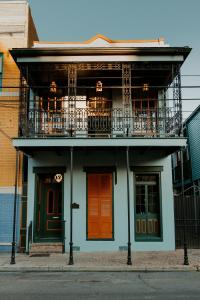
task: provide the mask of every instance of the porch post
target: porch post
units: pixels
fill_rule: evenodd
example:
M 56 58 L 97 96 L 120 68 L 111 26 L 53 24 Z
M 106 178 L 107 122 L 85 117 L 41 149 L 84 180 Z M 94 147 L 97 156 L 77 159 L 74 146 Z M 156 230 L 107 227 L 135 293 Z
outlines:
M 186 231 L 186 212 L 185 203 L 184 186 L 184 170 L 183 165 L 184 167 L 183 163 L 184 165 L 183 158 L 183 147 L 181 150 L 181 184 L 182 196 L 183 212 L 184 216 L 183 214 L 184 220 L 184 265 L 189 265 L 188 255 L 187 248 Z
M 128 136 L 131 135 L 131 131 L 133 130 L 132 117 L 132 112 L 131 93 L 131 64 L 124 64 L 126 63 L 122 64 L 122 90 L 123 110 L 123 123 L 124 135 Z
M 127 199 L 128 215 L 128 250 L 127 261 L 127 265 L 132 265 L 131 252 L 131 248 L 130 231 L 130 194 L 129 177 L 129 147 L 127 147 L 126 150 L 126 161 L 127 177 Z
M 67 264 L 72 265 L 74 264 L 73 255 L 73 212 L 72 208 L 73 198 L 73 147 L 71 147 L 70 150 L 70 243 L 69 241 L 70 248 L 69 263 Z
M 16 149 L 16 162 L 15 179 L 15 185 L 14 200 L 13 217 L 13 231 L 12 244 L 11 259 L 10 264 L 14 264 L 16 263 L 15 259 L 16 243 L 16 215 L 17 199 L 17 195 L 18 177 L 18 167 L 19 155 L 19 151 L 20 150 Z

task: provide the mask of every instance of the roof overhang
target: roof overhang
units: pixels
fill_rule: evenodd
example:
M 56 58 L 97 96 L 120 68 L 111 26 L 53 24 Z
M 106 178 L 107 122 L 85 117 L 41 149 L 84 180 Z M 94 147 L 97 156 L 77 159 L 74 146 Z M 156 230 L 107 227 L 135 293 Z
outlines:
M 87 62 L 94 61 L 146 61 L 163 61 L 182 62 L 186 59 L 192 49 L 188 47 L 151 47 L 123 48 L 117 47 L 115 48 L 64 48 L 66 49 L 60 48 L 23 48 L 19 49 L 13 48 L 10 52 L 14 59 L 18 64 L 24 63 L 35 62 L 79 62 L 83 61 Z

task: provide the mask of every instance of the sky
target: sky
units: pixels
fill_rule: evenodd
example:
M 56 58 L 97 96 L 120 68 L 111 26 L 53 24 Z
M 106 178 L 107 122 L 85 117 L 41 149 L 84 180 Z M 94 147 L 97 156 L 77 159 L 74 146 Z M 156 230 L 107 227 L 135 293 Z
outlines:
M 192 48 L 192 51 L 182 68 L 181 75 L 200 75 L 200 0 L 28 0 L 32 11 L 32 15 L 41 41 L 84 41 L 99 33 L 104 35 L 112 39 L 155 39 L 159 37 L 164 37 L 166 42 L 173 46 L 188 46 Z M 191 87 L 182 89 L 183 99 L 191 99 L 195 98 L 200 99 L 200 88 L 194 88 L 193 86 L 200 86 L 200 76 L 182 76 L 182 85 Z M 186 117 L 200 104 L 200 100 L 183 100 L 183 105 L 184 117 Z

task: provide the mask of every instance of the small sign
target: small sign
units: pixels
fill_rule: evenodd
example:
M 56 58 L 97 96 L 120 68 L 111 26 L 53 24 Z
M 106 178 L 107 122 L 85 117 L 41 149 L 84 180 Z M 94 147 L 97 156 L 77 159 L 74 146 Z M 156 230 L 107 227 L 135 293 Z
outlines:
M 62 180 L 63 179 L 62 174 L 56 174 L 54 177 L 55 181 L 58 183 L 60 183 Z
M 72 207 L 71 205 L 72 209 L 79 209 L 79 204 L 76 203 L 72 203 Z

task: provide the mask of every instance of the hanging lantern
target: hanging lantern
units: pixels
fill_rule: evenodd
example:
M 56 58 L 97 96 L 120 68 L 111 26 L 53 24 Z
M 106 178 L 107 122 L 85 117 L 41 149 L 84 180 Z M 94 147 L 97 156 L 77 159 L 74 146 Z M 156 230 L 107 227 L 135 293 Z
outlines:
M 102 82 L 101 81 L 97 81 L 96 86 L 96 92 L 102 92 L 103 86 Z
M 55 81 L 52 81 L 50 85 L 50 92 L 52 93 L 56 93 L 57 89 L 57 86 Z
M 149 84 L 148 83 L 144 83 L 143 86 L 143 91 L 148 91 L 149 89 Z

